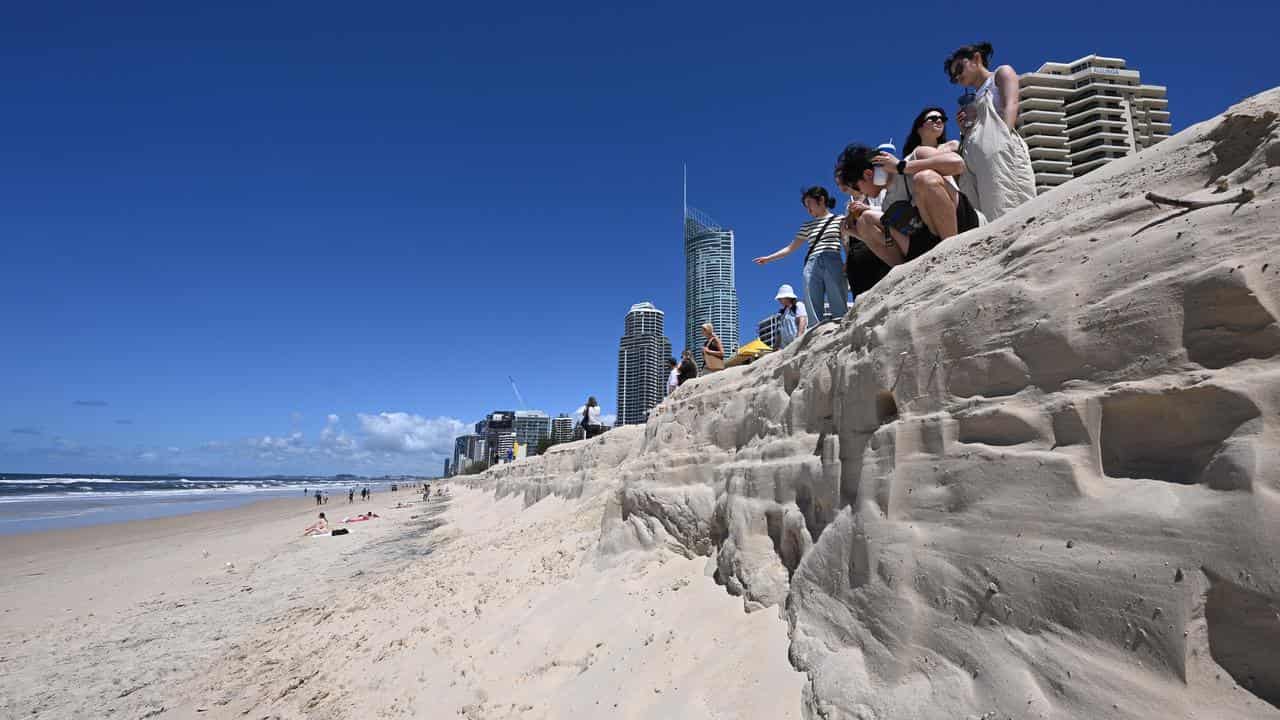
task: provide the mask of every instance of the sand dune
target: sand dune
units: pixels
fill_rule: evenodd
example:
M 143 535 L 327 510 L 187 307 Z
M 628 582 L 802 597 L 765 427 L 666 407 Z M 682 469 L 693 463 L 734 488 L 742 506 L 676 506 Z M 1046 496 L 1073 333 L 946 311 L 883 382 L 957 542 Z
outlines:
M 753 366 L 700 378 L 659 407 L 642 433 L 615 439 L 612 448 L 563 448 L 539 459 L 492 471 L 478 482 L 532 499 L 591 483 L 620 484 L 602 532 L 601 553 L 644 546 L 715 559 L 717 580 L 749 610 L 782 611 L 791 631 L 790 660 L 806 674 L 805 718 L 1280 718 L 1280 257 L 1276 252 L 1280 205 L 1280 90 L 1272 90 L 1139 155 L 1110 164 L 944 246 L 912 266 L 897 268 L 838 326 L 820 327 L 794 346 Z M 1192 210 L 1157 206 L 1145 197 L 1150 191 L 1171 198 L 1248 200 Z

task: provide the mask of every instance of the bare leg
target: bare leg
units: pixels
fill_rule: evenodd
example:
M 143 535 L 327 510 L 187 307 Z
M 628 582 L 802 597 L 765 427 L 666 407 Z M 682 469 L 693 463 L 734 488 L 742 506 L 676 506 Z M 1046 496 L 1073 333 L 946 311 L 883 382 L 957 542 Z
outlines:
M 958 234 L 956 211 L 958 198 L 953 196 L 948 182 L 939 174 L 930 170 L 924 170 L 912 176 L 915 193 L 915 205 L 925 223 L 933 234 L 944 240 L 951 238 Z
M 901 264 L 904 258 L 899 246 L 892 244 L 887 244 L 884 240 L 884 234 L 881 222 L 882 213 L 879 211 L 867 210 L 858 218 L 855 229 L 857 238 L 863 242 L 874 254 L 891 267 Z

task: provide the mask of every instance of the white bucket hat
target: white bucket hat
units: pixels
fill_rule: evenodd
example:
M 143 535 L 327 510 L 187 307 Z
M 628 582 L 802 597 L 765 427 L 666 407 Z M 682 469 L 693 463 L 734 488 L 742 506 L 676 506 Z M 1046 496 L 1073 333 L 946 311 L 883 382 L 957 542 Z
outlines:
M 791 285 L 787 284 L 783 284 L 779 289 L 775 298 L 779 300 L 786 298 L 796 300 L 797 298 Z

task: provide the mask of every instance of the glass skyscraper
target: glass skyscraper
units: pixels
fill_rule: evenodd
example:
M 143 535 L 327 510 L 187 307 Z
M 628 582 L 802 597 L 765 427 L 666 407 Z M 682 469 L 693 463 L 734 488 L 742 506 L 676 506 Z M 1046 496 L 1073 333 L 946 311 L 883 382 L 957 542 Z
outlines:
M 624 334 L 619 344 L 617 384 L 617 425 L 639 424 L 647 421 L 649 411 L 660 402 L 665 395 L 667 378 L 669 373 L 668 360 L 671 355 L 671 344 L 664 334 L 664 313 L 648 301 L 632 305 L 626 316 Z
M 724 347 L 726 361 L 736 352 L 739 345 L 739 305 L 736 291 L 734 265 L 734 235 L 732 229 L 722 228 L 706 214 L 686 206 L 684 213 L 684 241 L 686 268 L 686 348 L 692 351 L 700 369 L 705 367 L 701 351 L 704 342 L 700 327 L 711 322 Z

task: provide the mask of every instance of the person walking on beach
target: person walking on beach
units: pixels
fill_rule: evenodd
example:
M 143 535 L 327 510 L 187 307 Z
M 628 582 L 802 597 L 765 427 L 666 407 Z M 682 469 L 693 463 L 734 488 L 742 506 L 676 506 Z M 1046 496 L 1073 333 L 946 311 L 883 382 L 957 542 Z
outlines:
M 804 303 L 798 300 L 790 284 L 783 284 L 779 289 L 776 295 L 776 300 L 780 303 L 781 307 L 779 314 L 781 320 L 775 350 L 785 347 L 806 331 L 808 316 Z
M 322 498 L 321 491 L 317 490 L 314 495 L 317 507 L 322 504 Z
M 354 503 L 354 496 L 355 492 L 354 488 L 349 488 L 348 499 L 349 504 Z
M 812 219 L 803 224 L 790 244 L 771 254 L 753 259 L 755 263 L 761 266 L 787 256 L 807 244 L 808 248 L 803 268 L 803 280 L 809 309 L 819 323 L 832 319 L 841 320 L 847 312 L 848 287 L 841 254 L 842 246 L 840 228 L 843 217 L 830 212 L 836 201 L 824 187 L 814 186 L 802 191 L 802 204 Z M 831 316 L 825 315 L 827 308 Z
M 984 42 L 964 46 L 954 51 L 944 63 L 944 69 L 952 83 L 974 90 L 973 100 L 964 105 L 960 119 L 964 140 L 959 150 L 966 163 L 966 171 L 960 179 L 960 189 L 988 221 L 992 221 L 1035 197 L 1035 179 L 1027 144 L 1017 132 L 1019 89 L 1019 77 L 1011 66 L 1005 65 L 989 70 L 993 47 Z
M 723 345 L 715 332 L 712 323 L 706 323 L 700 326 L 705 339 L 703 350 L 703 366 L 709 372 L 723 370 L 725 365 Z

